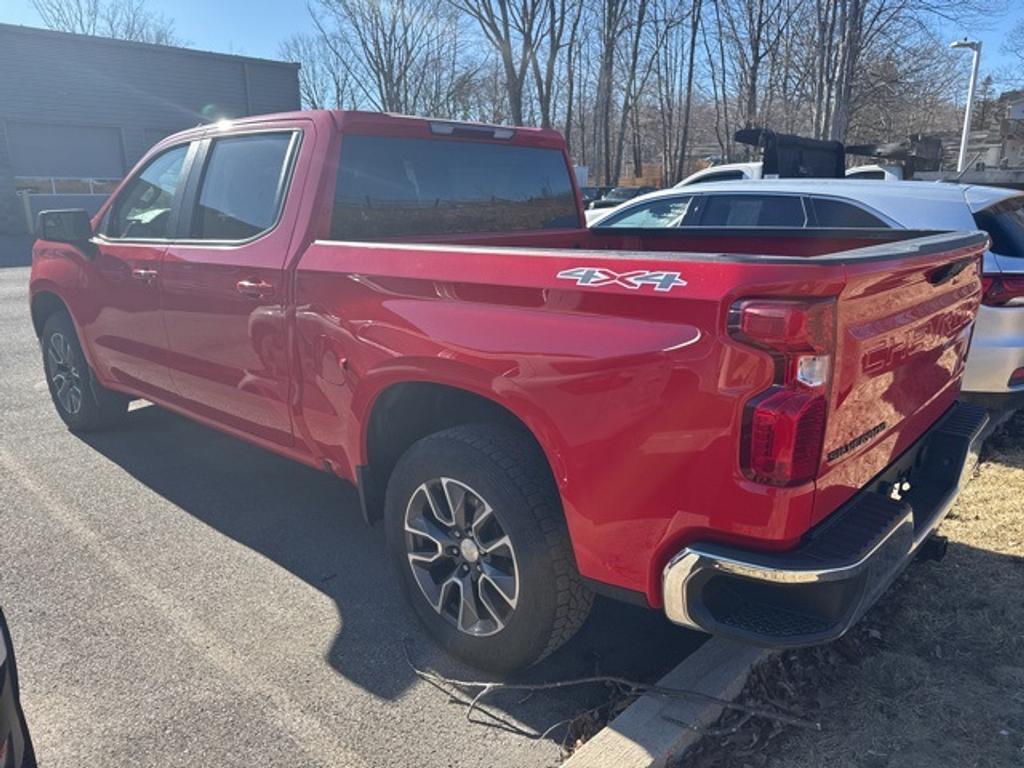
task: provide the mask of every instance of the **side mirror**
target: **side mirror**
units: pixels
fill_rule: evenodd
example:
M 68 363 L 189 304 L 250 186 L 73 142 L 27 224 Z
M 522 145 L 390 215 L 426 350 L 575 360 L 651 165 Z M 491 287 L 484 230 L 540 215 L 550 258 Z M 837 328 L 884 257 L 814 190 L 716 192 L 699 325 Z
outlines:
M 97 250 L 95 245 L 90 241 L 94 235 L 89 214 L 84 209 L 40 210 L 37 218 L 36 235 L 38 239 L 69 244 L 77 247 L 85 257 L 91 259 L 95 257 Z
M 93 232 L 89 215 L 84 209 L 65 209 L 63 210 L 47 210 L 39 212 L 37 220 L 36 236 L 40 239 L 82 246 L 92 238 Z

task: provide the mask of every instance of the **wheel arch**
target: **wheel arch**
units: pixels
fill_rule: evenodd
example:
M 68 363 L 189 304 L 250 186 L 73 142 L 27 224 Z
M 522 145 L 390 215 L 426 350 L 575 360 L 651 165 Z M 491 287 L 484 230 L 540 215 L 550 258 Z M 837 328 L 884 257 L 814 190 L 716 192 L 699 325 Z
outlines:
M 530 440 L 543 457 L 557 488 L 560 484 L 556 450 L 549 450 L 550 441 L 537 434 L 539 430 L 546 438 L 551 430 L 539 428 L 535 419 L 490 395 L 464 387 L 424 379 L 399 381 L 383 387 L 373 399 L 363 426 L 361 443 L 363 463 L 356 467 L 356 477 L 364 516 L 370 524 L 379 519 L 383 508 L 384 493 L 390 474 L 401 455 L 415 442 L 426 436 L 461 424 L 483 422 L 502 424 L 520 432 Z
M 30 313 L 36 337 L 41 338 L 43 328 L 47 319 L 53 314 L 62 310 L 71 315 L 70 309 L 65 301 L 54 291 L 44 287 L 33 294 L 30 301 Z

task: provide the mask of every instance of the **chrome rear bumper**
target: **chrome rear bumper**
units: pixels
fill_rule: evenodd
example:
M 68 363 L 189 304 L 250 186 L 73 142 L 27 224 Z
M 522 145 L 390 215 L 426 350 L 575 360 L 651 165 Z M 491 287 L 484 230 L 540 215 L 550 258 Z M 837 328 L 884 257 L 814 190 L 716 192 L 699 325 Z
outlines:
M 828 641 L 844 634 L 883 593 L 948 513 L 959 492 L 964 474 L 972 469 L 988 417 L 983 409 L 958 402 L 905 453 L 846 504 L 813 529 L 796 550 L 783 553 L 759 553 L 713 544 L 693 544 L 680 552 L 664 567 L 662 584 L 665 612 L 670 620 L 683 626 L 772 646 L 791 647 Z M 911 487 L 896 501 L 890 494 L 894 483 L 908 481 Z

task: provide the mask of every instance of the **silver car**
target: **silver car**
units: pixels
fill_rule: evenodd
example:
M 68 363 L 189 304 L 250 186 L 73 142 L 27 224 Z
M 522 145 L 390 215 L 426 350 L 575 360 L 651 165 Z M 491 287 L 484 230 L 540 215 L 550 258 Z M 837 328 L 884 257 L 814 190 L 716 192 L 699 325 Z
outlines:
M 697 184 L 660 191 L 637 198 L 590 222 L 593 228 L 800 228 L 824 230 L 858 228 L 893 228 L 931 230 L 985 230 L 993 242 L 983 261 L 984 295 L 974 331 L 963 383 L 964 398 L 992 408 L 1012 406 L 1024 401 L 1024 193 L 1003 188 L 910 181 L 879 182 L 847 179 L 786 179 L 780 180 L 747 180 Z

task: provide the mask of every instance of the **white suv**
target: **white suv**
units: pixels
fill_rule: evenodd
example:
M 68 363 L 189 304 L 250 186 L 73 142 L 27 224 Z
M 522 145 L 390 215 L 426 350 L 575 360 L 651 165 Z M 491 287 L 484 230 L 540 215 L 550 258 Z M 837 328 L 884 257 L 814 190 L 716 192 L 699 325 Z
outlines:
M 985 230 L 992 239 L 992 248 L 983 256 L 984 295 L 975 327 L 963 384 L 967 398 L 993 408 L 1015 404 L 1018 399 L 1024 401 L 1024 193 L 1004 188 L 897 180 L 886 184 L 850 179 L 789 179 L 729 181 L 676 187 L 642 196 L 605 214 L 589 225 L 598 228 L 663 228 L 668 227 L 729 228 L 805 228 L 809 229 L 888 228 L 931 230 Z

